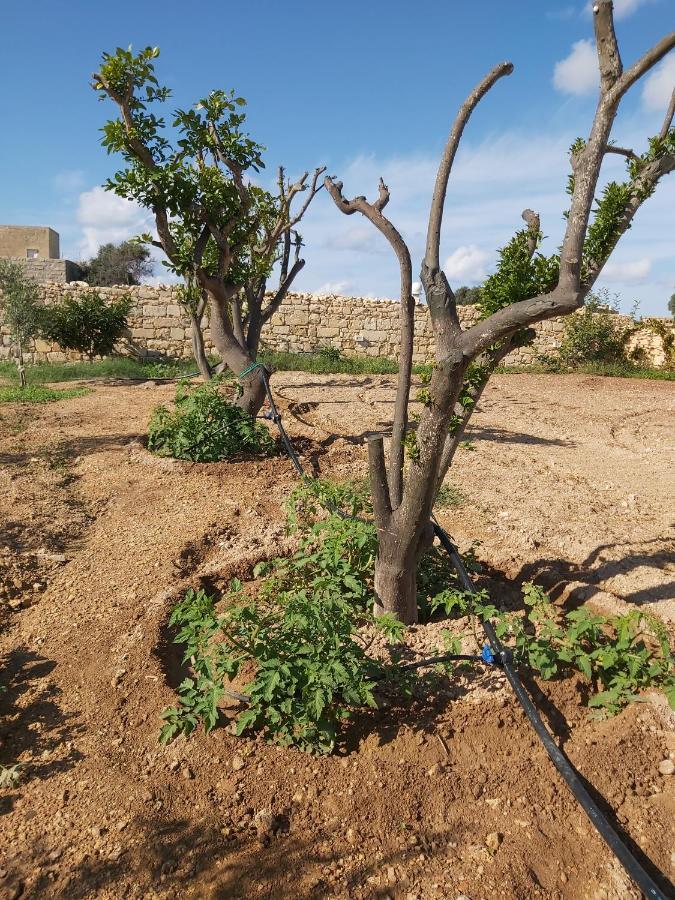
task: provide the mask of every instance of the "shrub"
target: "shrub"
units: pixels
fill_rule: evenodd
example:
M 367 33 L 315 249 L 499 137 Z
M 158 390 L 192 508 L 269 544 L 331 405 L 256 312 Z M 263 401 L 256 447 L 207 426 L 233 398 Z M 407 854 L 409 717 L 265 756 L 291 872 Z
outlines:
M 95 356 L 105 356 L 110 355 L 127 326 L 127 316 L 132 306 L 132 300 L 128 295 L 106 302 L 97 291 L 86 291 L 79 299 L 67 293 L 59 303 L 45 309 L 43 332 L 45 336 L 59 344 L 62 348 L 84 353 L 92 362 Z
M 275 449 L 275 442 L 266 427 L 255 422 L 248 413 L 229 402 L 221 392 L 219 380 L 215 380 L 193 387 L 183 383 L 177 386 L 174 411 L 160 404 L 154 411 L 148 429 L 148 448 L 158 455 L 199 462 L 214 462 L 230 458 L 239 453 L 258 453 L 271 454 Z
M 565 367 L 575 367 L 588 363 L 614 363 L 627 361 L 626 346 L 628 340 L 638 326 L 634 323 L 626 325 L 617 315 L 618 309 L 618 299 L 610 297 L 607 291 L 589 295 L 582 310 L 566 319 L 562 341 L 558 353 L 559 360 Z

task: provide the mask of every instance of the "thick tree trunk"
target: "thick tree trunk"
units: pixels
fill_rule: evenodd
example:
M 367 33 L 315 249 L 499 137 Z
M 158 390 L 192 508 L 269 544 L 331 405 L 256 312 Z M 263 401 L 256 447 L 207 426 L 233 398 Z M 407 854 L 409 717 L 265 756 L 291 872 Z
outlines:
M 384 557 L 383 549 L 380 545 L 375 567 L 375 605 L 374 609 L 375 615 L 390 614 L 404 623 L 409 624 L 417 621 L 416 565 L 403 560 L 399 561 L 393 560 L 388 562 Z
M 229 298 L 221 298 L 213 294 L 208 286 L 210 298 L 210 328 L 212 340 L 222 359 L 223 364 L 237 376 L 244 372 L 255 362 L 255 358 L 234 336 L 228 317 Z M 266 394 L 262 373 L 259 368 L 254 368 L 239 380 L 241 392 L 235 401 L 236 405 L 243 409 L 252 416 L 257 416 L 265 400 Z

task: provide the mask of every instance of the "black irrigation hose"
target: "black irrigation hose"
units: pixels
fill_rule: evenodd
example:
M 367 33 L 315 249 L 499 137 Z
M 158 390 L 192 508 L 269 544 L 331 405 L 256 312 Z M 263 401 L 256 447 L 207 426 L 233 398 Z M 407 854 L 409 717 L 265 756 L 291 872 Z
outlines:
M 575 769 L 548 732 L 538 711 L 522 682 L 513 663 L 512 652 L 501 644 L 490 621 L 485 619 L 482 624 L 494 656 L 494 663 L 502 668 L 522 708 L 553 763 L 593 825 L 645 896 L 654 900 L 668 900 L 668 898 L 628 848 L 589 793 Z M 458 550 L 442 527 L 434 521 L 434 532 L 448 555 L 458 575 L 463 590 L 471 594 L 477 594 Z M 260 367 L 271 412 L 271 417 L 277 426 L 286 451 L 295 468 L 301 476 L 308 477 L 285 431 L 272 394 L 266 369 Z M 483 663 L 489 661 L 482 657 L 448 654 L 401 666 L 402 669 L 417 669 L 447 660 L 457 659 Z M 230 692 L 243 702 L 248 702 L 247 696 Z M 675 897 L 675 888 L 670 896 Z
M 537 709 L 519 677 L 510 651 L 501 644 L 490 621 L 483 619 L 482 624 L 489 642 L 521 706 L 552 761 L 593 825 L 645 896 L 659 900 L 667 900 L 667 897 L 627 847 L 593 799 L 569 760 L 559 748 L 546 727 Z M 463 590 L 472 594 L 477 593 L 455 545 L 439 524 L 435 522 L 434 530 L 457 572 Z

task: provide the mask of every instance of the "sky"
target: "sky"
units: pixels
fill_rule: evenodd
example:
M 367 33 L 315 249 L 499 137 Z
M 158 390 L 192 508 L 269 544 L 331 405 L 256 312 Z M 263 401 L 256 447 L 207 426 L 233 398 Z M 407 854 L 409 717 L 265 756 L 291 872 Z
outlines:
M 119 164 L 100 147 L 100 127 L 114 112 L 110 102 L 99 102 L 89 82 L 104 49 L 158 45 L 157 76 L 174 91 L 170 106 L 189 106 L 215 88 L 233 89 L 247 99 L 248 130 L 266 149 L 263 182 L 282 164 L 292 176 L 322 164 L 344 182 L 345 194 L 375 196 L 380 175 L 392 191 L 387 214 L 406 238 L 418 271 L 424 244 L 429 203 L 439 157 L 456 111 L 469 91 L 498 61 L 512 60 L 515 73 L 497 83 L 475 112 L 465 132 L 448 190 L 441 247 L 445 270 L 452 286 L 477 284 L 494 269 L 498 250 L 522 224 L 519 213 L 527 206 L 539 212 L 546 241 L 541 250 L 554 253 L 563 234 L 569 144 L 589 130 L 597 97 L 597 66 L 592 41 L 592 17 L 587 0 L 483 0 L 479 3 L 450 0 L 343 0 L 338 4 L 304 0 L 259 0 L 254 4 L 207 0 L 194 7 L 177 0 L 94 3 L 77 0 L 33 0 L 29 8 L 16 0 L 0 0 L 0 104 L 4 123 L 0 140 L 0 223 L 50 225 L 61 234 L 61 256 L 76 260 L 92 256 L 103 242 L 121 240 L 148 229 L 148 213 L 101 188 Z M 396 298 L 399 268 L 386 242 L 364 218 L 340 214 L 323 190 L 302 223 L 306 265 L 295 285 L 297 289 L 347 295 Z M 617 295 L 624 311 L 638 302 L 641 315 L 667 315 L 667 300 L 675 290 L 675 172 L 645 204 L 616 250 L 598 285 Z M 625 98 L 614 132 L 617 143 L 640 152 L 659 129 L 675 79 L 675 50 Z M 617 30 L 625 66 L 675 26 L 675 0 L 615 0 Z M 621 178 L 624 165 L 618 156 L 609 156 L 602 179 Z M 158 263 L 155 279 L 168 280 Z

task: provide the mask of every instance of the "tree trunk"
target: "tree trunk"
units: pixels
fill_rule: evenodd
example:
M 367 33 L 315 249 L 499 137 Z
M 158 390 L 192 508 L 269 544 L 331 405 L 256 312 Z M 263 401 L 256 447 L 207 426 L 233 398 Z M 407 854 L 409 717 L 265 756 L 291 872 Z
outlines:
M 390 614 L 408 625 L 417 621 L 416 565 L 394 560 L 390 562 L 384 558 L 383 548 L 380 546 L 375 566 L 375 605 L 374 609 L 375 615 Z
M 237 376 L 248 369 L 256 360 L 251 353 L 240 344 L 235 338 L 229 321 L 228 312 L 229 303 L 226 298 L 220 298 L 212 292 L 211 288 L 207 287 L 210 297 L 210 327 L 212 340 L 221 357 L 223 364 Z M 242 391 L 234 402 L 252 416 L 257 416 L 265 400 L 266 394 L 262 373 L 259 368 L 254 368 L 238 381 Z
M 202 378 L 206 381 L 210 380 L 212 376 L 211 368 L 206 355 L 203 334 L 201 324 L 201 318 L 190 311 L 191 333 L 191 340 L 193 355 Z
M 26 378 L 24 362 L 23 358 L 23 354 L 21 346 L 19 346 L 18 351 L 17 364 L 20 386 L 22 389 L 26 387 Z

